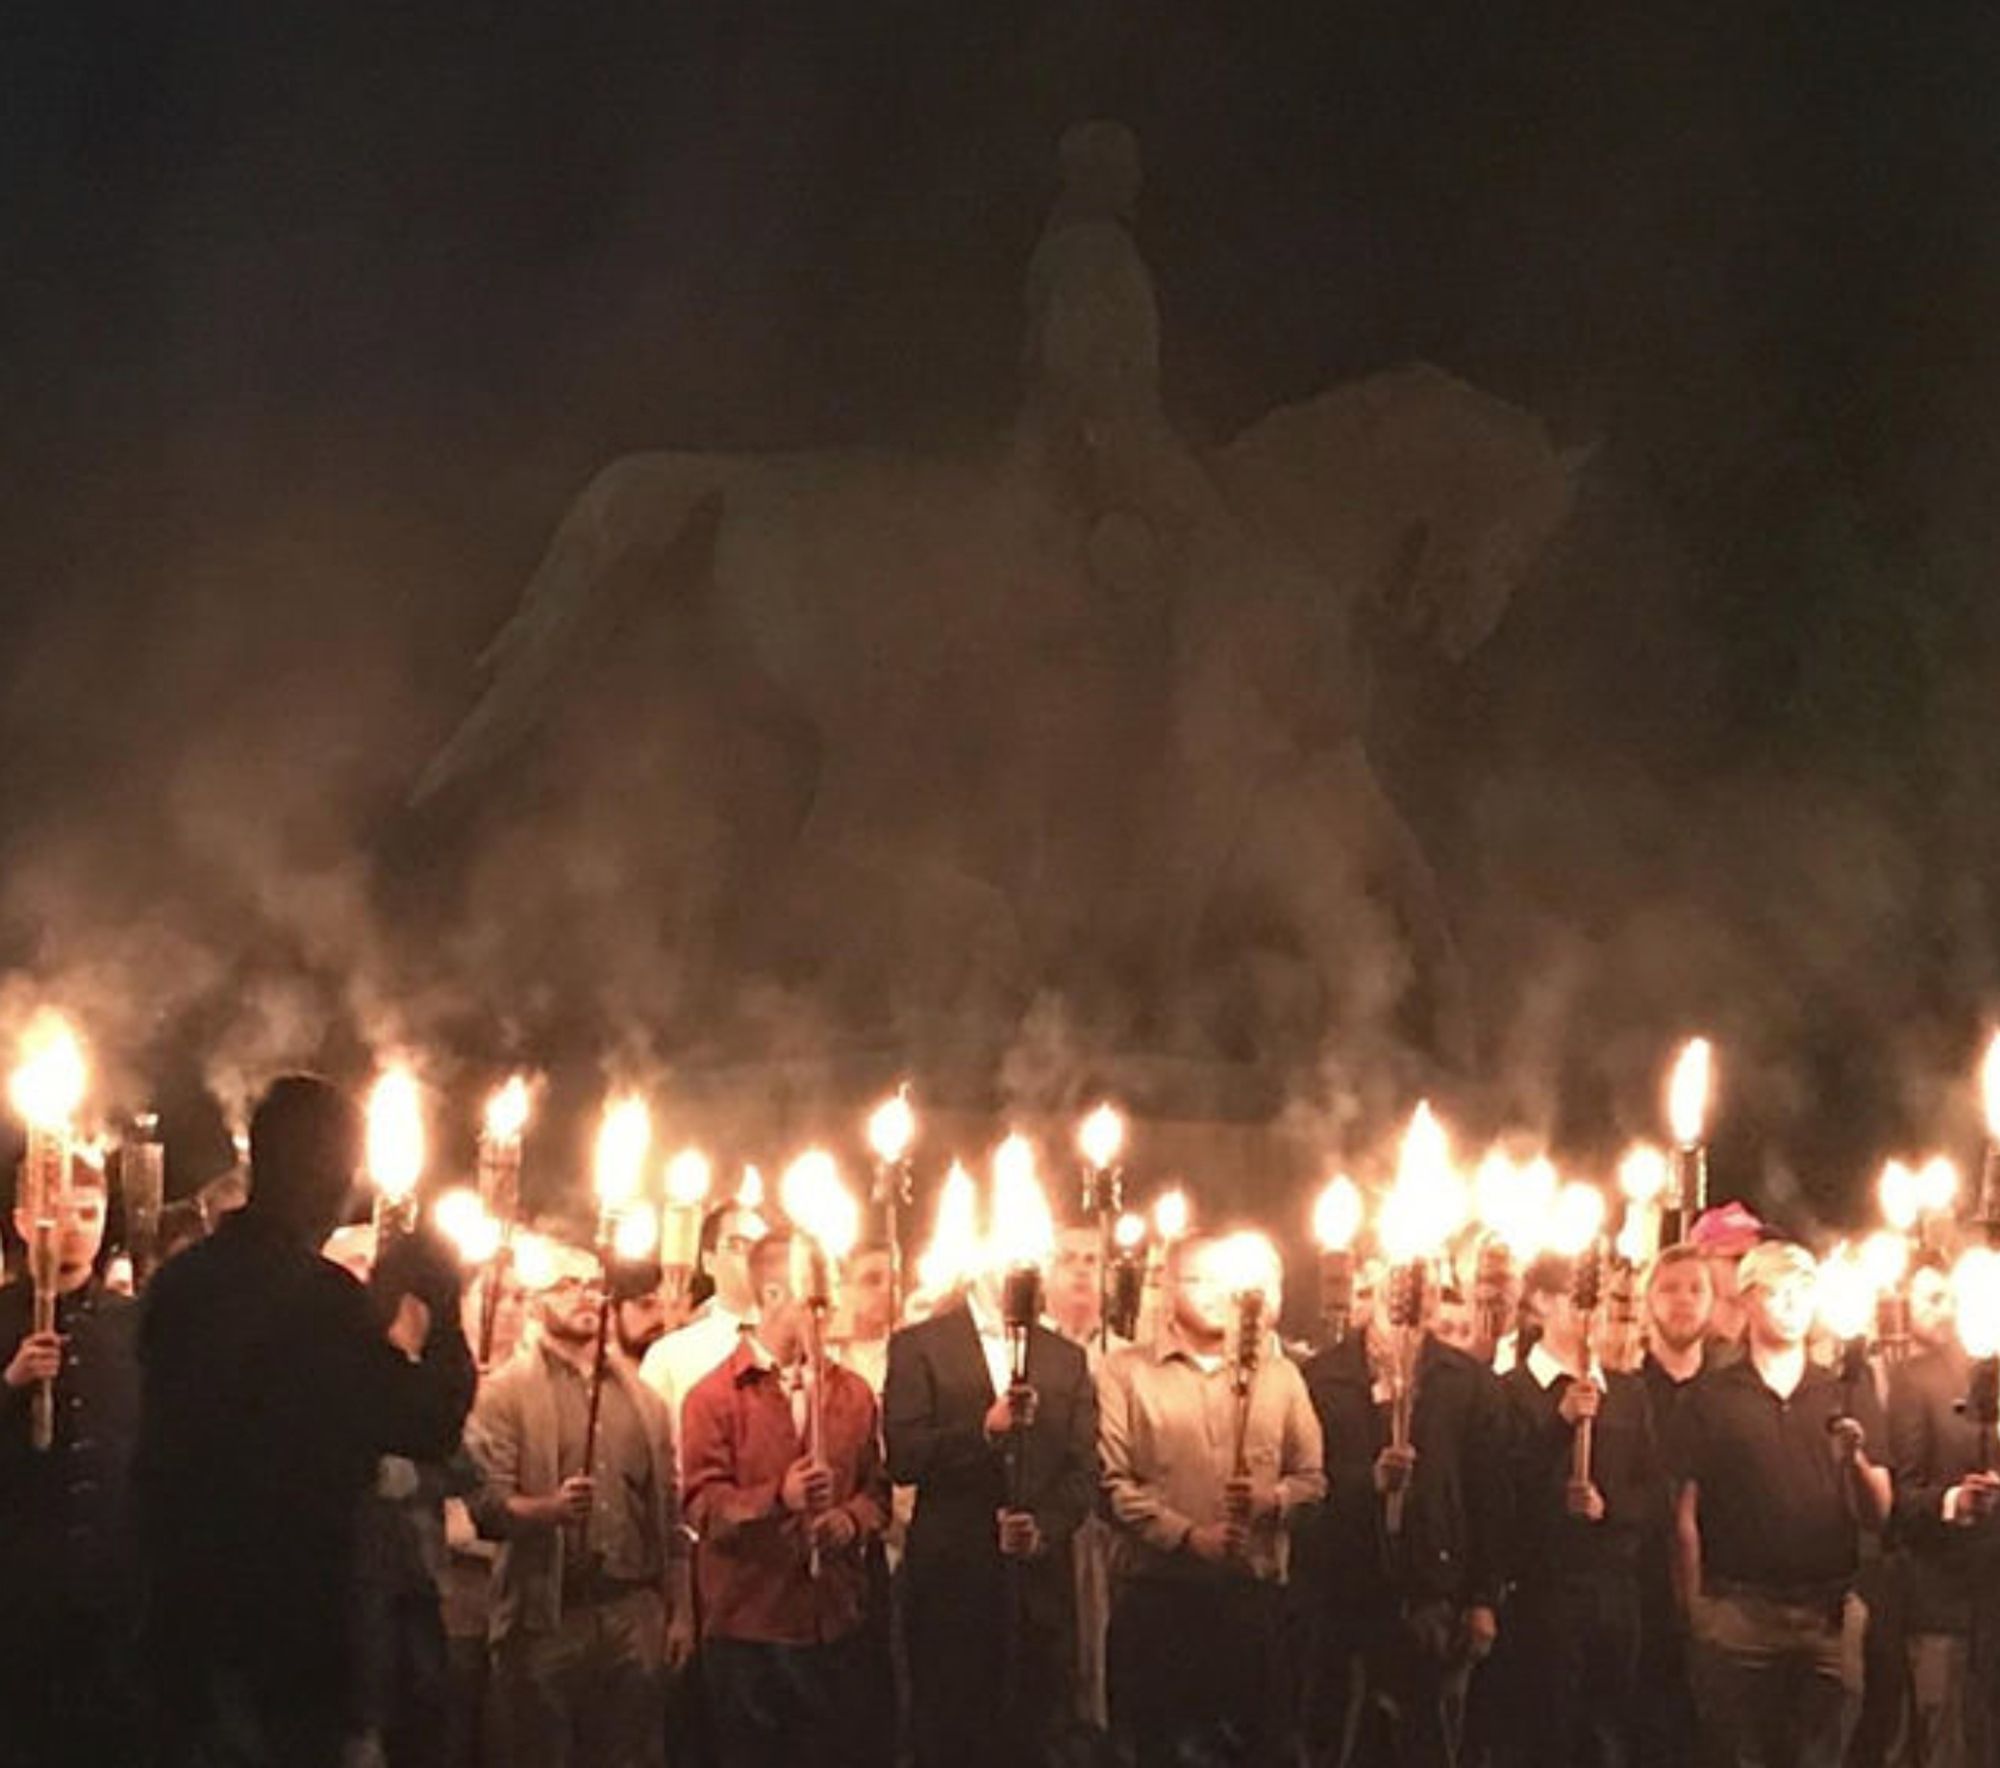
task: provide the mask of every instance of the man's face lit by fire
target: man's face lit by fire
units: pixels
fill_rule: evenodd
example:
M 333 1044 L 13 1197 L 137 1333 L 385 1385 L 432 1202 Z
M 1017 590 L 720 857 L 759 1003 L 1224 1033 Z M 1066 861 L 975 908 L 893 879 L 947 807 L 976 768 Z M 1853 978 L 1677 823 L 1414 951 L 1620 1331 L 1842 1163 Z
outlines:
M 94 1265 L 102 1247 L 106 1225 L 107 1196 L 102 1175 L 78 1162 L 66 1197 L 58 1214 L 56 1238 L 60 1283 L 67 1288 L 82 1280 Z M 31 1242 L 35 1222 L 26 1211 L 17 1207 L 14 1218 L 16 1232 L 24 1242 Z
M 1174 1320 L 1184 1331 L 1197 1338 L 1210 1339 L 1227 1332 L 1233 1317 L 1233 1303 L 1221 1241 L 1204 1240 L 1180 1245 L 1173 1280 Z
M 1911 1276 L 1908 1287 L 1909 1320 L 1911 1336 L 1926 1348 L 1936 1348 L 1948 1343 L 1952 1335 L 1955 1309 L 1949 1277 L 1945 1272 L 1922 1265 Z
M 1062 1232 L 1051 1269 L 1050 1298 L 1051 1312 L 1068 1322 L 1094 1328 L 1099 1309 L 1102 1260 L 1100 1239 L 1096 1228 L 1069 1228 Z
M 869 1341 L 887 1338 L 895 1326 L 892 1309 L 892 1261 L 886 1248 L 867 1248 L 853 1254 L 846 1262 L 842 1275 L 840 1301 L 846 1315 L 846 1335 L 854 1340 Z
M 1686 1350 L 1701 1340 L 1709 1329 L 1714 1301 L 1713 1283 L 1708 1263 L 1698 1259 L 1684 1259 L 1659 1266 L 1647 1291 L 1648 1322 L 1655 1337 L 1670 1350 Z
M 613 1322 L 620 1347 L 627 1357 L 636 1360 L 642 1357 L 646 1349 L 664 1335 L 667 1328 L 666 1303 L 659 1291 L 655 1289 L 618 1301 Z
M 1741 1293 L 1739 1298 L 1752 1342 L 1769 1349 L 1791 1348 L 1804 1342 L 1814 1320 L 1816 1292 L 1815 1278 L 1811 1271 L 1788 1271 Z
M 573 1344 L 584 1343 L 594 1339 L 599 1329 L 603 1290 L 601 1279 L 565 1273 L 538 1294 L 538 1308 L 543 1330 L 554 1338 Z
M 756 1308 L 756 1293 L 749 1267 L 749 1254 L 764 1230 L 756 1217 L 742 1209 L 732 1208 L 725 1213 L 719 1223 L 715 1245 L 708 1267 L 716 1287 L 716 1301 L 725 1311 L 740 1318 L 748 1317 Z

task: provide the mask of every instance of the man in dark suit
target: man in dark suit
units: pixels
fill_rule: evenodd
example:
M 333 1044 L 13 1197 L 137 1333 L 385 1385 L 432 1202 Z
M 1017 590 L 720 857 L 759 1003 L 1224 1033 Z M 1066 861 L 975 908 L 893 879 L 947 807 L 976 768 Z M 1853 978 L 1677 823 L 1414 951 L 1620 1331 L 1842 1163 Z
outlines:
M 1889 1456 L 1895 1480 L 1895 1526 L 1908 1554 L 1908 1649 L 1916 1729 L 1913 1758 L 1929 1768 L 1954 1768 L 1991 1760 L 1991 1699 L 1971 1697 L 1983 1680 L 1970 1674 L 1975 1595 L 2000 1567 L 1990 1519 L 2000 1505 L 2000 1480 L 1989 1470 L 1982 1429 L 1964 1410 L 1973 1366 L 1957 1342 L 1948 1340 L 1918 1353 L 1892 1373 L 1888 1412 Z
M 1389 1444 L 1388 1337 L 1379 1315 L 1307 1363 L 1303 1376 L 1324 1430 L 1329 1499 L 1301 1535 L 1302 1559 L 1310 1568 L 1311 1697 L 1307 1717 L 1309 1759 L 1319 1764 L 1357 1759 L 1393 1762 L 1400 1768 L 1440 1768 L 1459 1759 L 1459 1737 L 1470 1674 L 1494 1646 L 1511 1509 L 1506 1466 L 1507 1425 L 1504 1399 L 1491 1369 L 1428 1335 L 1417 1357 L 1410 1449 L 1399 1452 Z M 1385 1495 L 1398 1486 L 1406 1491 L 1400 1533 L 1387 1530 Z
M 903 1568 L 917 1768 L 1022 1768 L 1046 1758 L 1069 1711 L 1074 1619 L 1071 1537 L 1093 1503 L 1097 1485 L 1097 1407 L 1084 1351 L 1036 1323 L 1026 1333 L 1026 1383 L 1012 1385 L 997 1271 L 990 1271 L 958 1305 L 890 1338 L 884 1412 L 890 1478 L 917 1490 Z

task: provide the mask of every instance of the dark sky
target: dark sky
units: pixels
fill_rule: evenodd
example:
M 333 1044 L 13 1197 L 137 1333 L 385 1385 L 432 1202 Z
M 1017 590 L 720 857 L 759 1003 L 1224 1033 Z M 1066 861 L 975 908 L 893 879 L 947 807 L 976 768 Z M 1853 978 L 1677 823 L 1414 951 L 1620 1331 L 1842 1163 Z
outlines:
M 464 705 L 469 657 L 514 599 L 570 493 L 608 456 L 640 445 L 779 446 L 956 439 L 997 429 L 1015 400 L 1019 271 L 1048 201 L 1052 140 L 1076 116 L 1121 115 L 1145 141 L 1150 178 L 1141 232 L 1165 302 L 1170 400 L 1190 434 L 1212 436 L 1332 381 L 1419 356 L 1540 411 L 1566 439 L 1604 441 L 1570 539 L 1469 670 L 1414 680 L 1376 750 L 1444 869 L 1480 983 L 1493 1110 L 1589 1141 L 1645 1115 L 1661 1050 L 1696 1023 L 1734 1050 L 1736 1162 L 1830 1190 L 1894 1145 L 1966 1130 L 1958 1084 L 1995 1002 L 1995 617 L 2000 26 L 1986 5 L 1354 3 L 726 4 L 90 4 L 12 8 L 0 33 L 0 454 L 8 937 L 43 972 L 89 968 L 128 1002 L 225 986 L 237 960 L 215 928 L 282 945 L 340 921 L 314 959 L 358 962 L 382 932 L 347 921 L 406 782 Z

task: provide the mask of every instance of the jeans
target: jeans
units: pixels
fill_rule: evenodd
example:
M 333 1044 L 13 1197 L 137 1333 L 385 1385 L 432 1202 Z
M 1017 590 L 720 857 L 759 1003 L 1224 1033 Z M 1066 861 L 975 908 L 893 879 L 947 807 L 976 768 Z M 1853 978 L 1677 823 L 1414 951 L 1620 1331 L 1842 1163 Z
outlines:
M 885 1736 L 871 1732 L 868 1641 L 863 1633 L 825 1644 L 785 1644 L 714 1638 L 703 1641 L 701 1659 L 713 1722 L 714 1758 L 718 1768 L 875 1768 L 885 1760 Z
M 1864 1606 L 1856 1596 L 1798 1603 L 1746 1590 L 1702 1596 L 1693 1616 L 1693 1677 L 1705 1747 L 1717 1768 L 1840 1768 L 1860 1701 Z
M 1250 1768 L 1291 1758 L 1290 1716 L 1294 1709 L 1283 1587 L 1246 1576 L 1214 1580 L 1131 1579 L 1114 1596 L 1107 1640 L 1113 1734 L 1132 1752 L 1139 1768 L 1159 1768 L 1189 1758 Z
M 510 1734 L 512 1768 L 659 1768 L 663 1761 L 664 1600 L 658 1590 L 636 1589 L 604 1600 L 566 1606 L 554 1631 L 516 1631 L 495 1646 L 494 1669 L 502 1722 Z

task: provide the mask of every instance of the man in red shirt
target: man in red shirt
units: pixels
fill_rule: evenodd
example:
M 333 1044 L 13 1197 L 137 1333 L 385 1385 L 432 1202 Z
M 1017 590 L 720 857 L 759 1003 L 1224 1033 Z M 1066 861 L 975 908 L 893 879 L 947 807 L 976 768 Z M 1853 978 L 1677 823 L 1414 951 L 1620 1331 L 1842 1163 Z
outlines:
M 809 1311 L 792 1278 L 792 1237 L 776 1232 L 761 1239 L 750 1255 L 759 1321 L 723 1364 L 695 1385 L 683 1403 L 685 1516 L 699 1535 L 697 1570 L 702 1616 L 702 1663 L 710 1697 L 718 1768 L 812 1768 L 872 1764 L 881 1754 L 865 1720 L 868 1690 L 867 1550 L 885 1526 L 889 1502 L 873 1394 L 861 1376 L 819 1359 L 821 1440 L 817 1457 L 808 1448 L 815 1376 Z

